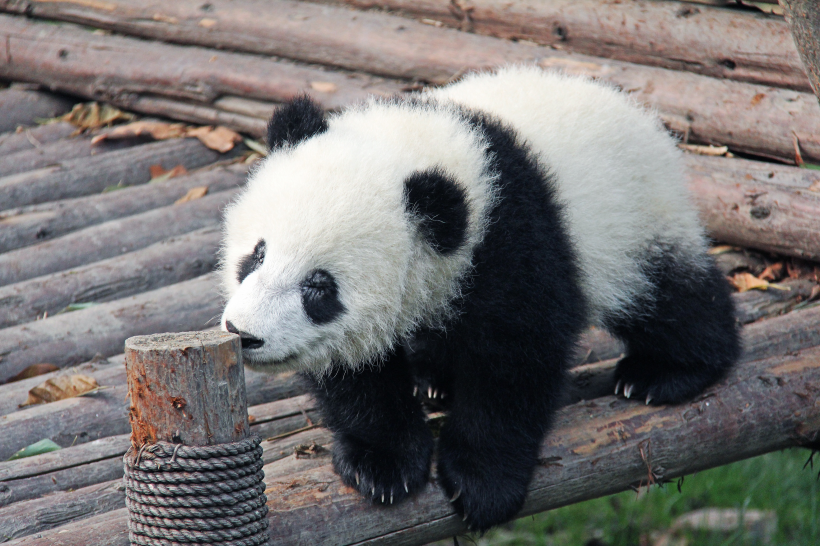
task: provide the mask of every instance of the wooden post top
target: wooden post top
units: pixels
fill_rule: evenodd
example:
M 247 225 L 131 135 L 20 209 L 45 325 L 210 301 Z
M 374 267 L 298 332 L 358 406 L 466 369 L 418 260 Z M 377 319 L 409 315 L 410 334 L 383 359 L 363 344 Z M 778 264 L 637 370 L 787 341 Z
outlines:
M 131 337 L 125 341 L 125 358 L 131 407 L 129 413 L 132 429 L 132 443 L 135 448 L 162 441 L 198 446 L 235 442 L 246 438 L 249 434 L 246 393 L 239 335 L 220 331 L 170 333 Z

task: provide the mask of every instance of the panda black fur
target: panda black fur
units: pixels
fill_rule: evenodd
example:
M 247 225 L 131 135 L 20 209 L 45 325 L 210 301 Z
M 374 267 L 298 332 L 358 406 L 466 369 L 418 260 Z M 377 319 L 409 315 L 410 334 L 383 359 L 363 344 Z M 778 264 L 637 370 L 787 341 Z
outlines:
M 475 76 L 413 99 L 374 100 L 327 118 L 308 98 L 297 99 L 274 114 L 269 127 L 270 156 L 251 176 L 246 190 L 227 210 L 222 272 L 228 299 L 222 326 L 241 335 L 246 363 L 261 370 L 301 369 L 308 377 L 328 427 L 334 432 L 333 463 L 342 480 L 376 502 L 395 503 L 426 487 L 434 445 L 416 390 L 420 379 L 439 395 L 448 412 L 438 443 L 438 480 L 472 529 L 483 530 L 512 518 L 522 506 L 541 443 L 566 387 L 565 372 L 582 329 L 593 323 L 605 327 L 624 341 L 628 352 L 616 367 L 617 392 L 658 404 L 686 401 L 723 376 L 739 355 L 739 338 L 727 285 L 705 252 L 705 240 L 685 191 L 676 146 L 656 120 L 612 89 L 593 82 L 518 66 Z

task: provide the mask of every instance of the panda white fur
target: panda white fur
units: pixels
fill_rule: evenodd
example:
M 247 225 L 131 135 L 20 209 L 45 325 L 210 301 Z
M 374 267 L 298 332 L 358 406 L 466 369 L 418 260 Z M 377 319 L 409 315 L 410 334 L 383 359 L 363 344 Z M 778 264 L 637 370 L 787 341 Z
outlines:
M 617 391 L 659 404 L 688 400 L 722 377 L 739 355 L 739 339 L 727 285 L 705 252 L 704 236 L 684 187 L 679 150 L 656 119 L 611 87 L 534 68 L 518 67 L 469 76 L 458 83 L 411 98 L 375 99 L 327 117 L 309 98 L 298 98 L 275 113 L 269 125 L 270 154 L 250 176 L 246 189 L 226 211 L 222 274 L 228 301 L 222 320 L 223 328 L 241 335 L 246 364 L 259 370 L 304 370 L 334 438 L 333 464 L 345 482 L 376 502 L 395 503 L 426 486 L 434 444 L 415 390 L 419 382 L 440 395 L 449 413 L 438 443 L 438 480 L 472 529 L 483 530 L 509 519 L 521 508 L 542 441 L 565 387 L 565 372 L 580 332 L 591 323 L 606 328 L 625 342 L 628 354 L 617 364 Z

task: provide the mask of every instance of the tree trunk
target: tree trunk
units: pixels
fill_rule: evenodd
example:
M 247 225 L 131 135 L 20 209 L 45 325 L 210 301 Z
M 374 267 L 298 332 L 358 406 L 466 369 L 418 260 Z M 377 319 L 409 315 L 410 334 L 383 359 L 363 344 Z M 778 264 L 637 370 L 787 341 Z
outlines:
M 803 64 L 809 76 L 809 81 L 814 92 L 820 101 L 820 4 L 815 0 L 780 0 L 780 4 L 784 9 L 796 46 Z

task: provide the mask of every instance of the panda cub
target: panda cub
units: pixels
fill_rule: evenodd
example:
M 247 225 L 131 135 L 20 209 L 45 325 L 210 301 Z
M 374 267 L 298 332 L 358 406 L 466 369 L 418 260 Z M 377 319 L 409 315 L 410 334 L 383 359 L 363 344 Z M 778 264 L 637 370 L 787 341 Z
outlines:
M 222 319 L 223 329 L 240 334 L 245 362 L 254 369 L 273 372 L 296 368 L 308 377 L 327 426 L 334 432 L 333 463 L 343 481 L 377 503 L 394 504 L 423 489 L 429 481 L 434 441 L 415 391 L 419 381 L 445 403 L 447 414 L 437 446 L 437 480 L 471 529 L 484 530 L 512 518 L 522 507 L 540 447 L 568 384 L 565 375 L 581 331 L 590 325 L 602 326 L 625 342 L 627 350 L 616 369 L 616 393 L 658 405 L 689 400 L 723 376 L 739 355 L 739 337 L 728 287 L 706 252 L 705 239 L 683 181 L 680 152 L 657 119 L 610 86 L 526 66 L 468 76 L 460 82 L 410 98 L 374 99 L 329 116 L 304 96 L 276 111 L 268 127 L 270 154 L 251 175 L 245 189 L 226 211 L 221 273 L 228 300 Z

